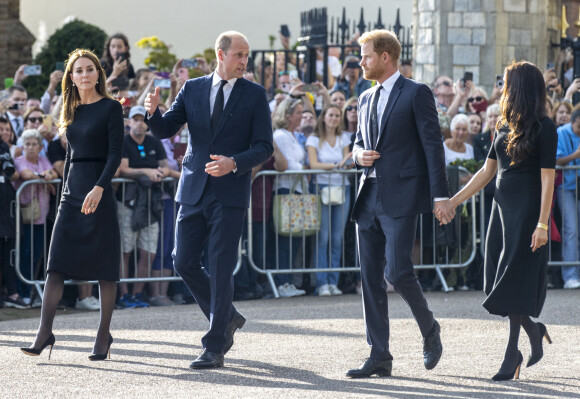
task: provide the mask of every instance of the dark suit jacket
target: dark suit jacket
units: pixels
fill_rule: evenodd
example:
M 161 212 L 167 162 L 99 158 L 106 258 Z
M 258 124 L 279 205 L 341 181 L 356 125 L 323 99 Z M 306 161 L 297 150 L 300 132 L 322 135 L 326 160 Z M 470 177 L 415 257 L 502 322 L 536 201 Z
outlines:
M 442 137 L 432 91 L 426 85 L 407 79 L 401 75 L 395 82 L 382 117 L 376 149 L 382 156 L 374 162 L 381 204 L 387 216 L 394 217 L 409 216 L 432 211 L 432 200 L 436 197 L 449 197 Z M 352 154 L 355 159 L 358 151 L 372 149 L 370 143 L 370 112 L 372 96 L 377 87 L 372 87 L 359 97 L 358 108 L 358 128 Z M 359 195 L 363 189 L 368 168 L 360 179 Z M 357 220 L 359 211 L 355 200 L 352 218 Z
M 269 159 L 273 152 L 271 118 L 265 91 L 261 86 L 241 78 L 236 81 L 225 107 L 216 131 L 212 133 L 209 98 L 213 74 L 187 81 L 169 110 L 162 116 L 157 108 L 151 118 L 146 118 L 146 122 L 155 136 L 161 139 L 172 137 L 183 124 L 187 122 L 190 136 L 188 146 L 182 163 L 182 172 L 175 199 L 179 204 L 195 205 L 201 197 L 208 178 L 219 202 L 226 206 L 239 207 L 249 207 L 251 169 Z M 237 172 L 220 177 L 209 176 L 205 171 L 205 164 L 211 161 L 210 154 L 233 157 L 237 165 Z

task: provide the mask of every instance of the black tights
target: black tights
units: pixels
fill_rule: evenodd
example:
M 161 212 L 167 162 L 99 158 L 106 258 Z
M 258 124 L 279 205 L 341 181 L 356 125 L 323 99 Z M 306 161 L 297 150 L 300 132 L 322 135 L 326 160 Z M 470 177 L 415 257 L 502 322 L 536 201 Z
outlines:
M 64 287 L 64 275 L 53 271 L 48 274 L 45 286 L 42 304 L 40 324 L 35 341 L 31 348 L 39 348 L 44 344 L 52 332 L 53 326 L 53 322 L 59 302 L 62 298 Z M 100 304 L 101 309 L 100 314 L 100 321 L 94 346 L 93 353 L 98 354 L 104 354 L 107 348 L 110 332 L 109 332 L 116 296 L 116 282 L 112 281 L 99 281 Z
M 504 360 L 500 369 L 500 373 L 503 372 L 514 369 L 519 359 L 518 351 L 518 343 L 521 325 L 523 327 L 530 340 L 532 354 L 542 349 L 539 337 L 540 332 L 538 324 L 532 321 L 529 316 L 510 314 L 509 316 L 510 330 L 507 348 L 506 349 Z

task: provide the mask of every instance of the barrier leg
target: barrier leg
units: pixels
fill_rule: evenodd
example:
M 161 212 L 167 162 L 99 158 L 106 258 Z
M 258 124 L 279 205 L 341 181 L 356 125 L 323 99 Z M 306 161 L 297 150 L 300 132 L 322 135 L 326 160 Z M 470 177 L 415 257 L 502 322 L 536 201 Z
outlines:
M 444 277 L 439 265 L 436 265 L 435 268 L 438 278 L 439 278 L 442 285 L 442 289 L 444 292 L 448 292 L 450 291 L 449 288 L 446 283 L 445 277 Z
M 273 275 L 271 272 L 267 272 L 267 275 L 266 273 L 269 282 L 271 286 L 274 298 L 279 298 L 279 296 L 276 285 L 274 281 Z
M 43 290 L 41 284 L 39 282 L 35 282 L 35 287 L 39 297 L 41 300 L 42 302 L 43 298 Z

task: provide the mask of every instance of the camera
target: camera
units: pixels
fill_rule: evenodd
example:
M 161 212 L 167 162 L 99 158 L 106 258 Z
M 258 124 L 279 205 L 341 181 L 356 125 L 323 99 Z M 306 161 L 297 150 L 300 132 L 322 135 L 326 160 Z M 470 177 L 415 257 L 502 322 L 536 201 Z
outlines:
M 503 80 L 503 76 L 501 75 L 496 75 L 496 87 L 501 88 L 502 88 L 504 84 Z
M 196 59 L 186 59 L 182 61 L 182 67 L 191 69 L 192 68 L 197 68 L 199 64 L 198 60 Z
M 15 166 L 11 157 L 10 156 L 9 152 L 5 152 L 7 153 L 0 154 L 0 163 L 2 168 L 2 172 L 8 177 L 11 177 L 15 172 Z

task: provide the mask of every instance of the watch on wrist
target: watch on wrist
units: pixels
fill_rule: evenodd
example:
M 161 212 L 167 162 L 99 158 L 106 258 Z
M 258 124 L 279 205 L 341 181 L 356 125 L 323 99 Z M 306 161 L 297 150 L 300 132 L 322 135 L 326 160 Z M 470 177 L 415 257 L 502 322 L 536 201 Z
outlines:
M 234 170 L 233 168 L 232 173 L 236 173 L 237 171 L 237 164 L 234 158 L 232 157 L 230 157 L 234 163 Z

